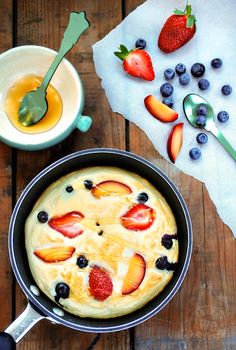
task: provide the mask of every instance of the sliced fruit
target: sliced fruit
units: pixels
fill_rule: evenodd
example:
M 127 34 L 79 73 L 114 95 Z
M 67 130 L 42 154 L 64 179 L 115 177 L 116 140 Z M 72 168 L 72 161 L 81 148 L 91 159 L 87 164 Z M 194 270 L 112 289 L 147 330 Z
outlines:
M 73 212 L 68 212 L 67 214 L 60 216 L 55 216 L 51 218 L 48 222 L 48 224 L 50 227 L 64 235 L 66 237 L 70 238 L 74 238 L 83 233 L 83 230 L 79 224 L 79 223 L 84 217 L 84 216 L 81 212 L 77 211 L 71 211 Z
M 154 210 L 150 207 L 142 203 L 139 204 L 134 206 L 121 217 L 121 222 L 122 226 L 129 230 L 142 231 L 148 229 L 153 223 L 155 219 L 155 214 Z
M 96 185 L 94 185 L 91 191 L 94 197 L 99 198 L 104 196 L 119 195 L 127 195 L 131 193 L 132 193 L 132 191 L 129 186 L 128 186 L 123 183 L 117 181 L 109 180 L 108 181 L 104 181 Z
M 35 255 L 39 258 L 45 262 L 51 263 L 52 262 L 57 262 L 64 261 L 70 258 L 73 254 L 75 250 L 75 247 L 71 246 L 59 246 L 61 247 L 44 248 L 40 249 L 36 249 L 34 252 Z
M 126 72 L 132 76 L 151 81 L 155 78 L 155 75 L 153 67 L 151 58 L 150 56 L 145 50 L 141 49 L 128 50 L 124 45 L 119 45 L 121 46 L 117 49 L 120 51 L 114 52 L 114 53 L 117 57 L 123 61 L 123 67 Z
M 138 289 L 144 278 L 146 270 L 146 263 L 143 257 L 139 254 L 135 253 L 131 258 L 129 262 L 129 266 L 127 274 L 126 274 L 122 288 L 122 294 L 125 295 L 129 294 Z
M 113 284 L 110 276 L 108 272 L 103 268 L 96 265 L 94 265 L 91 270 L 89 276 L 89 289 L 92 296 L 96 299 L 100 301 L 104 301 L 106 299 L 112 294 L 113 288 Z
M 148 95 L 144 100 L 144 103 L 147 109 L 154 117 L 163 122 L 171 122 L 175 121 L 178 117 L 178 113 L 169 107 L 165 104 L 160 101 L 152 95 Z
M 180 152 L 182 146 L 183 132 L 183 123 L 178 123 L 180 124 L 175 125 L 172 130 L 169 136 L 167 144 L 167 151 L 170 159 L 174 164 Z

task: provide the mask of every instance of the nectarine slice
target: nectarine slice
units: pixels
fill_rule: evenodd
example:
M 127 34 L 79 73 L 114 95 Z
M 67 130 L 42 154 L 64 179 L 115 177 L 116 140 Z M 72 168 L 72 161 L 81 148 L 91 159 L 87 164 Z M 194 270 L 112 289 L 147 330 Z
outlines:
M 36 249 L 34 252 L 35 255 L 42 260 L 49 263 L 56 262 L 64 261 L 70 258 L 73 254 L 75 250 L 75 248 L 71 246 L 63 246 L 61 247 L 56 247 L 48 248 Z
M 174 164 L 180 152 L 182 146 L 183 134 L 183 123 L 178 123 L 180 124 L 175 125 L 172 130 L 169 136 L 167 144 L 167 151 L 170 159 Z
M 146 263 L 144 259 L 140 254 L 136 253 L 130 258 L 128 271 L 124 279 L 124 282 L 122 288 L 122 295 L 132 294 L 131 293 L 138 289 L 144 278 L 146 270 Z
M 175 121 L 178 117 L 178 113 L 166 105 L 164 104 L 155 97 L 153 95 L 149 95 L 144 99 L 144 103 L 147 109 L 154 117 L 163 122 L 171 122 Z
M 93 187 L 91 191 L 94 197 L 99 198 L 104 196 L 119 195 L 127 195 L 131 193 L 132 193 L 132 191 L 129 186 L 128 186 L 123 183 L 117 181 L 111 180 L 107 180 L 109 181 L 104 181 L 94 186 Z

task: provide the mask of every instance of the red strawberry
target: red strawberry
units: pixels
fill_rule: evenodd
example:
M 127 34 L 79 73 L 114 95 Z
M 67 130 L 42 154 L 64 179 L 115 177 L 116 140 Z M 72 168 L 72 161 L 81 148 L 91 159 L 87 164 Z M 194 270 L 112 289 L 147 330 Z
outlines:
M 74 238 L 79 235 L 82 234 L 83 230 L 80 225 L 77 224 L 84 218 L 83 214 L 77 211 L 73 211 L 61 216 L 55 216 L 51 218 L 48 222 L 49 226 L 60 233 L 69 238 Z
M 151 81 L 155 78 L 155 74 L 153 68 L 152 62 L 150 57 L 148 53 L 144 50 L 140 49 L 136 49 L 128 51 L 128 50 L 124 45 L 120 45 L 119 51 L 118 52 L 114 52 L 115 55 L 123 61 L 123 67 L 126 72 L 131 75 L 135 77 L 138 77 L 146 80 Z
M 175 10 L 173 15 L 168 18 L 163 27 L 159 36 L 158 43 L 159 48 L 166 53 L 170 53 L 178 49 L 184 45 L 193 38 L 196 30 L 196 24 L 195 26 L 196 18 L 191 14 L 192 10 L 191 5 L 187 4 L 184 11 Z
M 89 276 L 89 286 L 91 295 L 96 299 L 100 301 L 104 301 L 106 299 L 112 294 L 113 288 L 113 284 L 109 274 L 105 269 L 96 265 L 94 265 L 91 270 Z
M 153 223 L 155 218 L 155 214 L 154 210 L 150 207 L 146 205 L 141 203 L 132 207 L 132 208 L 121 217 L 121 223 L 127 230 L 142 231 L 148 229 Z

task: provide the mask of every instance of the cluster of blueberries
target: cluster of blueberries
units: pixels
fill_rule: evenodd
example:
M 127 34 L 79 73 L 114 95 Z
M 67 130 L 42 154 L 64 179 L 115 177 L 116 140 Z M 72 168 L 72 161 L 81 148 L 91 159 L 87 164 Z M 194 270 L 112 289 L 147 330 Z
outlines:
M 164 76 L 167 81 L 174 79 L 176 73 L 179 77 L 179 83 L 184 86 L 188 85 L 190 81 L 190 75 L 186 71 L 186 67 L 183 63 L 176 64 L 175 70 L 168 68 L 164 71 Z M 199 89 L 203 90 L 207 90 L 210 86 L 210 82 L 206 79 L 201 77 L 205 74 L 205 66 L 201 63 L 194 63 L 191 68 L 191 73 L 193 77 L 198 78 L 202 78 L 198 82 Z M 165 83 L 161 85 L 160 90 L 161 94 L 164 98 L 162 102 L 171 108 L 173 107 L 173 100 L 170 96 L 172 95 L 174 90 L 173 86 L 169 83 Z M 211 65 L 213 69 L 218 69 L 222 66 L 223 62 L 220 58 L 216 58 L 211 61 Z M 221 89 L 222 94 L 226 96 L 232 94 L 232 87 L 229 85 L 224 85 Z
M 186 67 L 183 63 L 176 64 L 175 70 L 168 68 L 164 71 L 164 78 L 168 81 L 172 81 L 177 73 L 179 79 L 179 83 L 184 86 L 188 85 L 190 81 L 190 75 L 186 71 Z M 198 82 L 198 86 L 200 90 L 207 90 L 210 86 L 210 81 L 202 77 L 206 71 L 205 66 L 201 63 L 194 63 L 191 68 L 191 72 L 192 76 L 196 78 L 200 78 Z M 163 83 L 160 88 L 160 92 L 163 97 L 162 102 L 169 107 L 172 108 L 174 104 L 173 100 L 171 96 L 173 94 L 174 90 L 173 86 L 169 83 Z M 197 114 L 196 123 L 198 126 L 203 128 L 205 125 L 208 112 L 207 108 L 204 104 L 200 104 L 197 108 Z M 229 117 L 229 113 L 226 111 L 220 111 L 217 116 L 218 122 L 224 123 L 228 121 Z M 199 159 L 201 157 L 201 153 L 200 149 L 195 147 L 190 150 L 189 154 L 192 159 L 195 160 Z M 220 58 L 214 58 L 211 62 L 211 67 L 214 69 L 218 69 L 222 67 L 223 63 Z M 199 133 L 196 138 L 197 142 L 200 144 L 205 144 L 208 140 L 208 136 L 204 133 Z M 222 94 L 226 96 L 230 95 L 232 92 L 232 87 L 229 85 L 223 85 L 221 89 Z M 146 41 L 143 39 L 138 39 L 135 44 L 136 48 L 145 49 L 146 45 Z

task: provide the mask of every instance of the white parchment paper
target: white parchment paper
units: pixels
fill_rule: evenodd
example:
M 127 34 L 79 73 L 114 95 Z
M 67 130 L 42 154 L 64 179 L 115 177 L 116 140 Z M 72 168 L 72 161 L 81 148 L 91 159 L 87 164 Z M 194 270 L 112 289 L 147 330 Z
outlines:
M 204 145 L 197 145 L 196 136 L 200 131 L 192 127 L 186 120 L 183 114 L 182 103 L 184 97 L 189 93 L 194 92 L 200 94 L 211 103 L 216 114 L 223 109 L 230 113 L 230 120 L 224 124 L 216 121 L 217 126 L 236 149 L 236 36 L 234 32 L 234 26 L 236 22 L 236 0 L 192 0 L 193 11 L 197 19 L 197 31 L 195 37 L 186 45 L 172 54 L 167 55 L 161 52 L 157 46 L 158 35 L 166 19 L 172 12 L 174 8 L 185 9 L 185 0 L 148 0 L 125 18 L 123 22 L 114 29 L 103 39 L 93 46 L 94 61 L 97 74 L 102 80 L 102 85 L 113 111 L 122 114 L 125 118 L 134 123 L 144 131 L 152 142 L 155 148 L 169 161 L 166 149 L 167 138 L 174 123 L 162 123 L 151 116 L 145 107 L 143 101 L 146 96 L 151 94 L 161 99 L 159 88 L 164 81 L 163 73 L 166 68 L 174 68 L 177 63 L 185 63 L 189 73 L 192 63 L 201 62 L 206 66 L 205 76 L 211 83 L 210 89 L 204 92 L 200 91 L 197 84 L 198 80 L 192 77 L 189 85 L 183 88 L 179 83 L 178 78 L 174 79 L 173 85 L 175 89 L 173 97 L 175 103 L 174 108 L 179 114 L 179 118 L 175 123 L 184 121 L 184 137 L 182 149 L 175 165 L 184 172 L 204 182 L 221 218 L 231 229 L 236 237 L 236 163 L 226 152 L 213 135 L 208 133 L 208 143 Z M 147 50 L 151 56 L 156 76 L 155 81 L 147 82 L 130 76 L 123 71 L 122 62 L 113 54 L 121 43 L 132 49 L 137 38 L 144 38 L 147 42 Z M 200 147 L 203 156 L 197 161 L 190 160 L 189 151 L 192 147 Z M 214 71 L 210 65 L 211 58 L 220 57 L 223 61 L 223 68 Z M 231 84 L 234 90 L 230 96 L 224 97 L 220 91 L 223 84 Z

